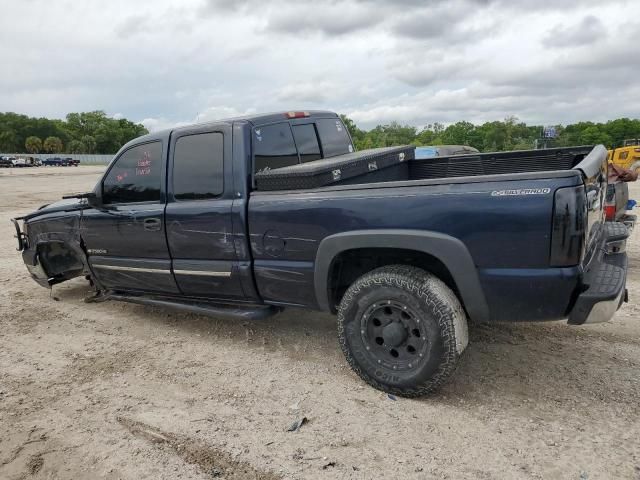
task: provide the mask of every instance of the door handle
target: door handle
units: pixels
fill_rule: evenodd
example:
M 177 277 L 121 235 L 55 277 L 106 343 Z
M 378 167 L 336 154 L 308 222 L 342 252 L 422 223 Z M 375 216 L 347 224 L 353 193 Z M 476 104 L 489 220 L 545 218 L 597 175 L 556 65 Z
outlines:
M 143 222 L 144 230 L 147 231 L 159 231 L 161 228 L 161 220 L 158 218 L 146 218 Z

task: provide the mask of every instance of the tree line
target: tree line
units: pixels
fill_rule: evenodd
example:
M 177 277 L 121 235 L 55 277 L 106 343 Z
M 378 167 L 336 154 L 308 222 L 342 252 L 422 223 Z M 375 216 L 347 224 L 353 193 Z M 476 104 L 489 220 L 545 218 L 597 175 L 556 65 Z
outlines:
M 32 154 L 47 153 L 95 154 L 112 154 L 118 151 L 120 147 L 132 139 L 149 132 L 144 126 L 125 119 L 116 119 L 108 117 L 104 111 L 93 111 L 91 112 L 69 113 L 64 120 L 58 119 L 36 118 L 10 112 L 0 113 L 0 152 L 9 153 L 28 153 Z
M 358 128 L 354 121 L 341 114 L 342 119 L 349 130 L 357 149 L 363 149 L 410 144 L 418 146 L 441 145 L 466 145 L 474 147 L 483 152 L 533 149 L 537 143 L 542 144 L 543 125 L 528 125 L 513 116 L 507 118 L 503 121 L 485 122 L 479 126 L 467 121 L 460 121 L 447 126 L 437 122 L 420 129 L 410 125 L 394 122 L 384 125 L 379 125 L 369 131 Z M 567 125 L 555 125 L 556 137 L 546 142 L 548 147 L 603 144 L 608 148 L 620 146 L 625 139 L 640 138 L 640 119 L 621 118 L 603 123 L 583 122 Z
M 0 114 L 0 153 L 83 153 L 112 154 L 130 140 L 148 132 L 144 126 L 125 119 L 109 118 L 103 110 L 78 113 L 69 113 L 64 120 L 31 117 L 10 112 Z M 409 144 L 421 146 L 450 144 L 455 145 L 469 145 L 481 151 L 501 151 L 531 149 L 541 140 L 543 125 L 528 125 L 512 116 L 502 121 L 485 122 L 479 126 L 467 121 L 460 121 L 446 126 L 438 121 L 421 128 L 396 122 L 377 126 L 370 130 L 360 129 L 353 120 L 341 114 L 357 149 L 362 149 Z M 640 119 L 621 118 L 603 123 L 581 122 L 564 126 L 555 125 L 556 138 L 547 142 L 547 146 L 565 146 L 603 144 L 609 148 L 620 145 L 624 139 L 640 138 Z

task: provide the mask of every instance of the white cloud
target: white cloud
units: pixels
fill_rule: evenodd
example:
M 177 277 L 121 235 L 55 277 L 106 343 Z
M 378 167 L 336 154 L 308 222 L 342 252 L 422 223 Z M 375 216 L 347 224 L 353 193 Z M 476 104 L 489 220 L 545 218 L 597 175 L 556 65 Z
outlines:
M 563 47 L 581 46 L 594 44 L 608 35 L 604 25 L 598 18 L 593 15 L 586 15 L 578 24 L 567 26 L 560 24 L 553 27 L 548 33 L 543 40 L 543 45 L 550 48 Z
M 67 2 L 64 8 L 52 1 L 11 2 L 0 17 L 0 55 L 4 66 L 0 81 L 0 110 L 60 118 L 69 112 L 101 109 L 145 124 L 151 131 L 182 124 L 250 113 L 305 108 L 323 108 L 349 114 L 365 127 L 394 120 L 418 125 L 435 121 L 496 120 L 512 114 L 528 122 L 552 123 L 639 115 L 636 76 L 640 63 L 636 54 L 633 21 L 625 22 L 640 13 L 640 3 L 621 0 L 603 3 L 592 0 L 526 0 L 518 3 L 505 0 L 352 0 L 316 0 L 310 4 L 292 0 L 185 0 L 178 5 L 169 0 L 141 1 L 112 0 L 97 7 L 93 2 Z
M 249 109 L 242 111 L 239 110 L 234 107 L 224 106 L 211 106 L 198 113 L 194 120 L 194 123 L 203 122 L 219 119 L 229 118 L 247 115 L 252 113 L 256 113 L 255 109 Z
M 150 132 L 154 132 L 171 128 L 177 127 L 188 123 L 183 123 L 169 120 L 166 118 L 161 117 L 159 118 L 145 118 L 138 121 Z
M 197 113 L 194 117 L 186 121 L 179 121 L 171 120 L 165 117 L 153 117 L 145 118 L 139 121 L 151 132 L 155 132 L 161 130 L 185 126 L 191 124 L 201 123 L 209 121 L 236 117 L 249 115 L 255 113 L 255 109 L 248 109 L 244 111 L 237 110 L 233 107 L 225 106 L 210 106 Z
M 353 3 L 342 2 L 339 8 L 333 8 L 324 1 L 310 3 L 304 2 L 290 3 L 286 9 L 277 8 L 268 19 L 266 29 L 270 31 L 296 35 L 317 33 L 331 36 L 351 34 L 361 30 L 365 30 L 378 23 L 385 17 L 380 9 L 373 9 Z

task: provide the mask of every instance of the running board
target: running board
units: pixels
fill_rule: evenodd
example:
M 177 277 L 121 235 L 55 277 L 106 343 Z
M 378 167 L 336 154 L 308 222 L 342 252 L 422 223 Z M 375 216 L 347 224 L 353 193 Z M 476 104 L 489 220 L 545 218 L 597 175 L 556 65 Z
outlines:
M 101 300 L 114 300 L 163 308 L 169 308 L 199 314 L 223 318 L 246 320 L 262 320 L 278 313 L 282 310 L 273 306 L 246 306 L 248 307 L 218 305 L 203 303 L 188 304 L 174 301 L 138 296 L 130 296 L 113 293 L 105 294 Z

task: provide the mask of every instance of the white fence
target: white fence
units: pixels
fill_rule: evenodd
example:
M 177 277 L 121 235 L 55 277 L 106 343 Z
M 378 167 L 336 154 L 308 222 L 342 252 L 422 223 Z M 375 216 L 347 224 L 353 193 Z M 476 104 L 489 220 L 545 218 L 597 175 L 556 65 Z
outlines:
M 70 154 L 66 153 L 52 154 L 37 154 L 23 153 L 19 154 L 15 153 L 0 153 L 0 156 L 26 157 L 29 156 L 43 160 L 50 158 L 71 158 L 80 160 L 80 164 L 95 165 L 107 165 L 112 160 L 114 155 L 84 154 Z

